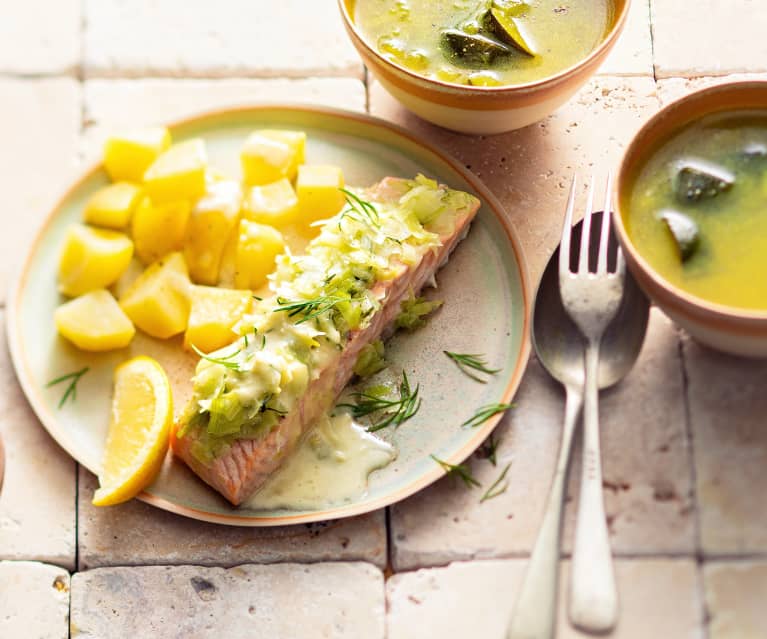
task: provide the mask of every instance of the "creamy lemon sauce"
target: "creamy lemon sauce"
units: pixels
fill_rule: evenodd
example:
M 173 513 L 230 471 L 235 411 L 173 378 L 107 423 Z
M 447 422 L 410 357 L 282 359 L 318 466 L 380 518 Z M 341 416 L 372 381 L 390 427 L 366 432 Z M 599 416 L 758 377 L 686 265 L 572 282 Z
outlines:
M 244 507 L 256 510 L 290 509 L 295 510 L 320 509 L 355 501 L 364 496 L 366 492 L 370 473 L 389 464 L 397 455 L 393 446 L 370 433 L 361 425 L 355 422 L 347 411 L 340 411 L 333 415 L 324 415 L 281 468 L 266 482 L 262 488 L 244 503 Z

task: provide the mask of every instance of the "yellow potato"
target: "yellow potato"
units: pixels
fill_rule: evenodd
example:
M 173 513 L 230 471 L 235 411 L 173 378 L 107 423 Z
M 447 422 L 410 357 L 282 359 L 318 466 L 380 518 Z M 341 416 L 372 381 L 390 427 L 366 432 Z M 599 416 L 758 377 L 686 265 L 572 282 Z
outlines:
M 191 213 L 184 241 L 184 254 L 192 280 L 204 284 L 214 285 L 218 282 L 220 265 L 225 245 L 239 219 L 241 196 L 239 183 L 228 180 L 222 180 L 208 184 L 206 195 L 198 200 Z
M 119 230 L 124 229 L 129 223 L 131 216 L 141 197 L 141 187 L 129 182 L 117 182 L 96 191 L 89 199 L 85 206 L 84 215 L 85 222 L 98 226 L 111 228 Z
M 103 351 L 122 348 L 129 344 L 135 333 L 133 325 L 111 294 L 103 289 L 95 290 L 69 301 L 58 307 L 54 313 L 54 322 L 60 334 L 81 349 L 89 351 Z
M 235 261 L 235 286 L 239 289 L 257 289 L 265 283 L 266 276 L 274 270 L 276 256 L 284 251 L 285 246 L 283 238 L 279 231 L 272 227 L 241 219 Z
M 134 244 L 126 234 L 110 230 L 98 229 L 88 226 L 79 224 L 71 226 L 67 233 L 59 263 L 59 291 L 68 296 L 77 296 L 92 290 L 108 287 L 118 279 L 127 268 L 133 254 Z
M 137 278 L 129 289 L 120 297 L 119 304 L 135 325 L 151 336 L 162 338 L 167 338 L 182 332 L 186 329 L 190 308 L 190 284 L 187 268 L 181 253 L 175 252 L 152 264 Z
M 146 196 L 141 201 L 133 214 L 132 227 L 132 234 L 135 244 L 137 256 L 146 264 L 154 262 L 169 253 L 183 248 L 186 231 L 190 215 L 191 205 L 188 201 L 183 200 L 159 205 L 155 204 Z
M 185 346 L 190 349 L 192 345 L 203 352 L 208 353 L 216 350 L 234 341 L 239 336 L 232 331 L 233 327 L 250 308 L 252 301 L 252 293 L 248 290 L 236 290 L 194 285 L 191 288 L 191 310 L 187 328 L 184 339 Z
M 113 181 L 124 181 L 140 182 L 146 170 L 162 152 L 166 150 L 171 144 L 171 135 L 165 127 L 151 127 L 129 131 L 111 137 L 106 141 L 104 149 L 104 166 Z
M 345 202 L 345 195 L 341 190 L 344 186 L 344 180 L 342 170 L 338 167 L 326 165 L 301 165 L 298 170 L 296 189 L 299 205 L 299 213 L 301 222 L 308 224 L 314 221 L 331 217 L 341 210 Z
M 205 145 L 203 139 L 195 138 L 173 145 L 165 151 L 148 167 L 143 177 L 145 190 L 155 204 L 167 203 L 182 200 L 192 201 L 204 195 L 205 191 L 207 160 Z
M 283 227 L 296 221 L 298 214 L 298 200 L 295 192 L 290 182 L 286 177 L 270 184 L 253 186 L 249 189 L 243 203 L 243 217 L 252 221 L 277 227 Z
M 284 177 L 291 180 L 295 177 L 298 165 L 304 162 L 306 136 L 305 132 L 276 130 L 259 130 L 251 134 L 246 140 L 241 151 L 241 161 L 244 183 L 251 185 L 268 184 Z

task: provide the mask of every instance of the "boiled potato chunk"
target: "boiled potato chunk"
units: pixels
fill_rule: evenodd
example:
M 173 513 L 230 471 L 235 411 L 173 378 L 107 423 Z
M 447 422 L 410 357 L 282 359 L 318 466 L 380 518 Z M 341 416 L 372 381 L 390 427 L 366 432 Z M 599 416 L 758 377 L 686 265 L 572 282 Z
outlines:
M 241 219 L 235 261 L 235 287 L 239 289 L 257 289 L 265 283 L 267 275 L 274 270 L 276 256 L 284 251 L 285 246 L 283 236 L 273 227 Z
M 196 138 L 175 144 L 161 154 L 149 167 L 144 174 L 144 186 L 153 203 L 158 204 L 167 203 L 182 200 L 194 200 L 205 194 L 207 158 L 204 140 Z
M 54 321 L 60 334 L 81 349 L 91 351 L 103 351 L 122 348 L 129 344 L 135 333 L 134 326 L 110 293 L 103 289 L 98 289 L 71 300 L 58 307 L 54 313 Z
M 106 141 L 104 149 L 104 166 L 113 181 L 124 181 L 140 182 L 146 170 L 162 152 L 170 147 L 171 137 L 167 129 L 163 127 L 151 127 L 142 129 L 137 129 L 113 136 Z
M 243 203 L 243 216 L 249 220 L 278 227 L 283 227 L 296 221 L 298 214 L 298 199 L 290 182 L 286 177 L 270 184 L 253 186 L 249 190 Z
M 133 255 L 134 244 L 127 235 L 111 230 L 98 229 L 84 225 L 79 224 L 71 226 L 66 236 L 59 264 L 59 291 L 68 296 L 77 296 L 92 290 L 105 288 L 117 280 L 127 268 Z
M 191 310 L 184 340 L 186 348 L 193 346 L 206 353 L 212 352 L 234 341 L 239 336 L 232 331 L 233 327 L 250 308 L 252 301 L 252 293 L 248 290 L 236 290 L 194 285 L 191 288 Z
M 171 252 L 181 250 L 183 247 L 192 204 L 184 200 L 162 204 L 155 204 L 146 196 L 141 201 L 133 214 L 132 227 L 132 233 L 138 257 L 146 264 L 154 262 Z
M 182 332 L 186 329 L 190 310 L 190 283 L 186 264 L 181 253 L 175 252 L 150 265 L 135 281 L 119 300 L 122 308 L 135 325 L 151 336 L 161 338 L 167 338 Z
M 307 224 L 322 219 L 331 217 L 339 212 L 345 203 L 345 195 L 341 190 L 344 186 L 344 180 L 342 170 L 338 167 L 326 165 L 301 165 L 298 170 L 296 186 L 301 221 Z
M 206 195 L 200 199 L 192 210 L 186 232 L 184 247 L 184 254 L 192 280 L 199 283 L 213 285 L 218 281 L 221 260 L 225 245 L 239 219 L 241 196 L 241 189 L 237 182 L 226 180 L 208 183 Z
M 276 130 L 261 130 L 253 132 L 246 140 L 241 151 L 241 164 L 245 183 L 251 185 L 259 185 L 274 182 L 284 177 L 291 180 L 295 177 L 298 165 L 304 162 L 306 136 L 305 132 Z
M 84 212 L 84 220 L 93 225 L 121 230 L 127 226 L 133 212 L 141 198 L 142 191 L 140 187 L 129 182 L 117 182 L 96 191 L 90 198 L 86 204 Z

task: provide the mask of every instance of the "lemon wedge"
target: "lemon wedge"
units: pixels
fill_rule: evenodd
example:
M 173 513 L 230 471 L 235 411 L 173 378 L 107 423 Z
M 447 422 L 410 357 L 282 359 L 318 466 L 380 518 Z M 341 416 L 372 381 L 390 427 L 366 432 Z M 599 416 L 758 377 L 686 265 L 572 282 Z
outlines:
M 99 476 L 100 487 L 94 493 L 93 504 L 97 506 L 112 505 L 126 501 L 135 496 L 151 483 L 159 471 L 166 453 L 173 414 L 171 389 L 166 375 L 160 364 L 151 358 L 140 356 L 121 364 L 115 371 L 115 387 L 110 421 L 102 470 Z

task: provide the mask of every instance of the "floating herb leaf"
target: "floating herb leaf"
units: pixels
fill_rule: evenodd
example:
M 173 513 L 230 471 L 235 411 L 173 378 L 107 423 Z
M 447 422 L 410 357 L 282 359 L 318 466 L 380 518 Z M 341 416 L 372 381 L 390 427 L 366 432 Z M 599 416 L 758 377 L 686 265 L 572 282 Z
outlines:
M 475 487 L 480 487 L 481 485 L 471 474 L 467 466 L 464 464 L 453 465 L 438 458 L 433 454 L 429 456 L 441 466 L 447 475 L 455 476 L 461 479 L 466 486 L 470 488 Z
M 48 388 L 68 380 L 70 382 L 58 404 L 60 410 L 70 397 L 73 403 L 76 399 L 76 386 L 82 376 L 90 370 L 87 366 L 79 370 L 69 373 L 56 378 L 48 382 L 45 386 Z
M 315 318 L 331 309 L 339 303 L 348 299 L 343 297 L 335 296 L 319 296 L 314 299 L 293 301 L 278 297 L 277 301 L 279 305 L 273 312 L 286 312 L 290 318 L 299 315 L 303 316 L 295 323 L 299 324 Z
M 422 402 L 419 398 L 419 384 L 412 390 L 405 371 L 403 371 L 403 378 L 399 385 L 399 399 L 389 399 L 371 391 L 354 393 L 355 404 L 338 404 L 338 406 L 351 408 L 354 418 L 370 415 L 379 412 L 384 414 L 382 420 L 368 427 L 368 432 L 375 432 L 391 425 L 397 427 L 415 415 L 420 408 Z
M 460 370 L 469 377 L 481 383 L 487 383 L 485 380 L 473 374 L 469 369 L 473 369 L 480 372 L 491 375 L 498 373 L 502 369 L 489 369 L 483 355 L 479 354 L 465 354 L 446 351 L 442 351 L 446 356 L 455 362 Z
M 504 493 L 508 488 L 508 480 L 506 480 L 506 476 L 511 465 L 509 462 L 503 470 L 500 475 L 492 485 L 488 489 L 480 499 L 480 503 L 498 496 Z
M 208 361 L 225 367 L 236 372 L 240 370 L 240 366 L 238 362 L 231 360 L 243 351 L 241 348 L 234 352 L 221 357 L 212 357 L 209 355 L 204 353 L 193 344 L 190 346 L 200 357 Z
M 502 413 L 513 407 L 513 404 L 507 403 L 498 403 L 494 404 L 490 404 L 480 407 L 473 416 L 461 424 L 463 427 L 477 427 L 498 413 Z

